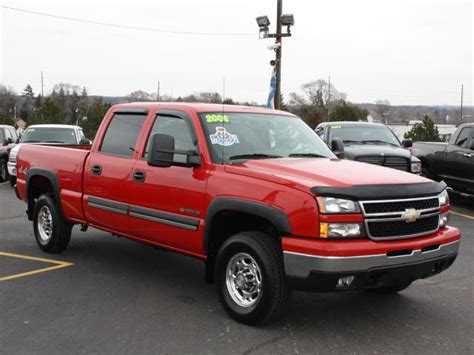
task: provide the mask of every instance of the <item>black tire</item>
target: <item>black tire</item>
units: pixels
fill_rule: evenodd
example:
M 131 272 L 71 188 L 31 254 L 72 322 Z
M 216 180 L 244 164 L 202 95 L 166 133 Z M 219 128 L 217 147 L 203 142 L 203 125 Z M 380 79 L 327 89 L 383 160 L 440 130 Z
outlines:
M 4 182 L 8 180 L 9 177 L 7 165 L 7 161 L 4 159 L 0 159 L 0 182 Z
M 250 325 L 261 325 L 277 318 L 284 309 L 288 296 L 288 290 L 284 268 L 281 247 L 277 241 L 265 233 L 257 232 L 242 232 L 231 237 L 224 242 L 219 251 L 216 258 L 215 277 L 218 296 L 223 307 L 232 318 L 242 323 Z M 233 298 L 238 297 L 239 292 L 233 292 L 234 296 L 231 295 L 231 287 L 227 283 L 227 269 L 231 262 L 243 255 L 251 256 L 250 262 L 255 261 L 261 281 L 261 290 L 253 305 L 243 306 Z M 237 285 L 238 276 L 232 284 Z M 245 281 L 249 280 L 246 276 L 241 278 Z
M 33 221 L 34 232 L 37 243 L 41 250 L 47 253 L 59 253 L 66 249 L 70 241 L 73 224 L 66 222 L 62 216 L 54 199 L 49 195 L 42 195 L 37 199 L 34 210 Z M 42 219 L 42 216 L 47 216 L 49 211 L 49 218 Z M 44 225 L 47 223 L 47 227 L 41 227 L 40 224 Z M 45 230 L 51 231 L 46 234 Z M 42 222 L 46 220 L 50 221 L 48 222 Z M 49 234 L 49 238 L 45 237 Z
M 9 179 L 11 187 L 14 187 L 16 184 L 16 179 L 18 179 L 14 176 L 12 176 L 10 175 Z
M 370 289 L 368 291 L 381 294 L 392 294 L 397 293 L 407 288 L 411 285 L 412 281 L 403 281 L 401 282 L 397 282 L 379 287 Z

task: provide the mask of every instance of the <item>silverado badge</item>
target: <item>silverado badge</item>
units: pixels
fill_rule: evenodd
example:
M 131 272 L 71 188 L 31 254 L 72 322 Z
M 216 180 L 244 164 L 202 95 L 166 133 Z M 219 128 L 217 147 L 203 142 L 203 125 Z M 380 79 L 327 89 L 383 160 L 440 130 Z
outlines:
M 415 209 L 406 209 L 406 212 L 403 213 L 401 217 L 408 223 L 410 223 L 414 222 L 421 216 L 421 212 Z

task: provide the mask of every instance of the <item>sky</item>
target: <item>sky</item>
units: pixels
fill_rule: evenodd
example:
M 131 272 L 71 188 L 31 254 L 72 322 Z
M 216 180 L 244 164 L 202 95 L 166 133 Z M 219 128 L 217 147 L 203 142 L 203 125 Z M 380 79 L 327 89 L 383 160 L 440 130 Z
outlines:
M 11 87 L 19 93 L 29 83 L 37 94 L 41 89 L 40 72 L 44 72 L 45 95 L 57 83 L 66 82 L 86 87 L 91 95 L 122 96 L 136 90 L 155 92 L 160 81 L 160 93 L 177 97 L 203 91 L 225 92 L 225 96 L 238 100 L 265 103 L 268 95 L 272 68 L 269 64 L 275 53 L 268 49 L 273 40 L 258 38 L 257 16 L 268 15 L 274 31 L 276 12 L 276 0 L 166 0 L 138 1 L 105 0 L 17 1 L 0 0 L 0 5 L 55 15 L 128 26 L 186 32 L 217 33 L 222 35 L 194 35 L 127 29 L 82 23 L 18 12 L 0 7 L 0 83 Z M 286 98 L 292 92 L 299 92 L 302 84 L 319 79 L 330 80 L 338 90 L 345 93 L 350 102 L 369 103 L 385 98 L 395 105 L 460 105 L 461 84 L 464 84 L 464 104 L 473 106 L 473 1 L 413 1 L 409 0 L 345 1 L 283 0 L 283 13 L 294 13 L 295 21 L 291 38 L 284 38 L 282 50 L 282 91 Z

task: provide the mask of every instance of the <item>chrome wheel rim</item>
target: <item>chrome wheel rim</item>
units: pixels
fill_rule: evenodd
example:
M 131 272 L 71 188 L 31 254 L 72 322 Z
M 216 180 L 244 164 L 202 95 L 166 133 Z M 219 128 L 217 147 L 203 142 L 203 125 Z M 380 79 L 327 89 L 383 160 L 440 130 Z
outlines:
M 262 274 L 259 266 L 253 257 L 246 253 L 238 253 L 229 260 L 226 271 L 226 283 L 228 292 L 235 303 L 242 307 L 250 307 L 256 304 L 261 299 L 263 283 L 262 280 Z
M 51 238 L 53 230 L 53 224 L 52 215 L 50 209 L 46 206 L 42 206 L 38 214 L 37 225 L 41 244 L 47 244 Z

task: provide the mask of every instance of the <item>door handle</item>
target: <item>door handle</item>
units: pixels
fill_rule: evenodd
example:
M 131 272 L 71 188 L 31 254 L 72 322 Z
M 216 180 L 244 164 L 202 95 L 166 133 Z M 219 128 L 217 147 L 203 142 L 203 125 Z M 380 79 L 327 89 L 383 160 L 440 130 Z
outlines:
M 145 172 L 139 171 L 135 171 L 133 175 L 133 181 L 138 182 L 144 182 L 145 180 L 146 175 Z
M 469 158 L 471 158 L 472 155 L 469 153 L 464 153 L 463 156 Z
M 96 165 L 91 168 L 91 173 L 94 175 L 101 175 L 102 169 L 102 167 L 98 165 Z

